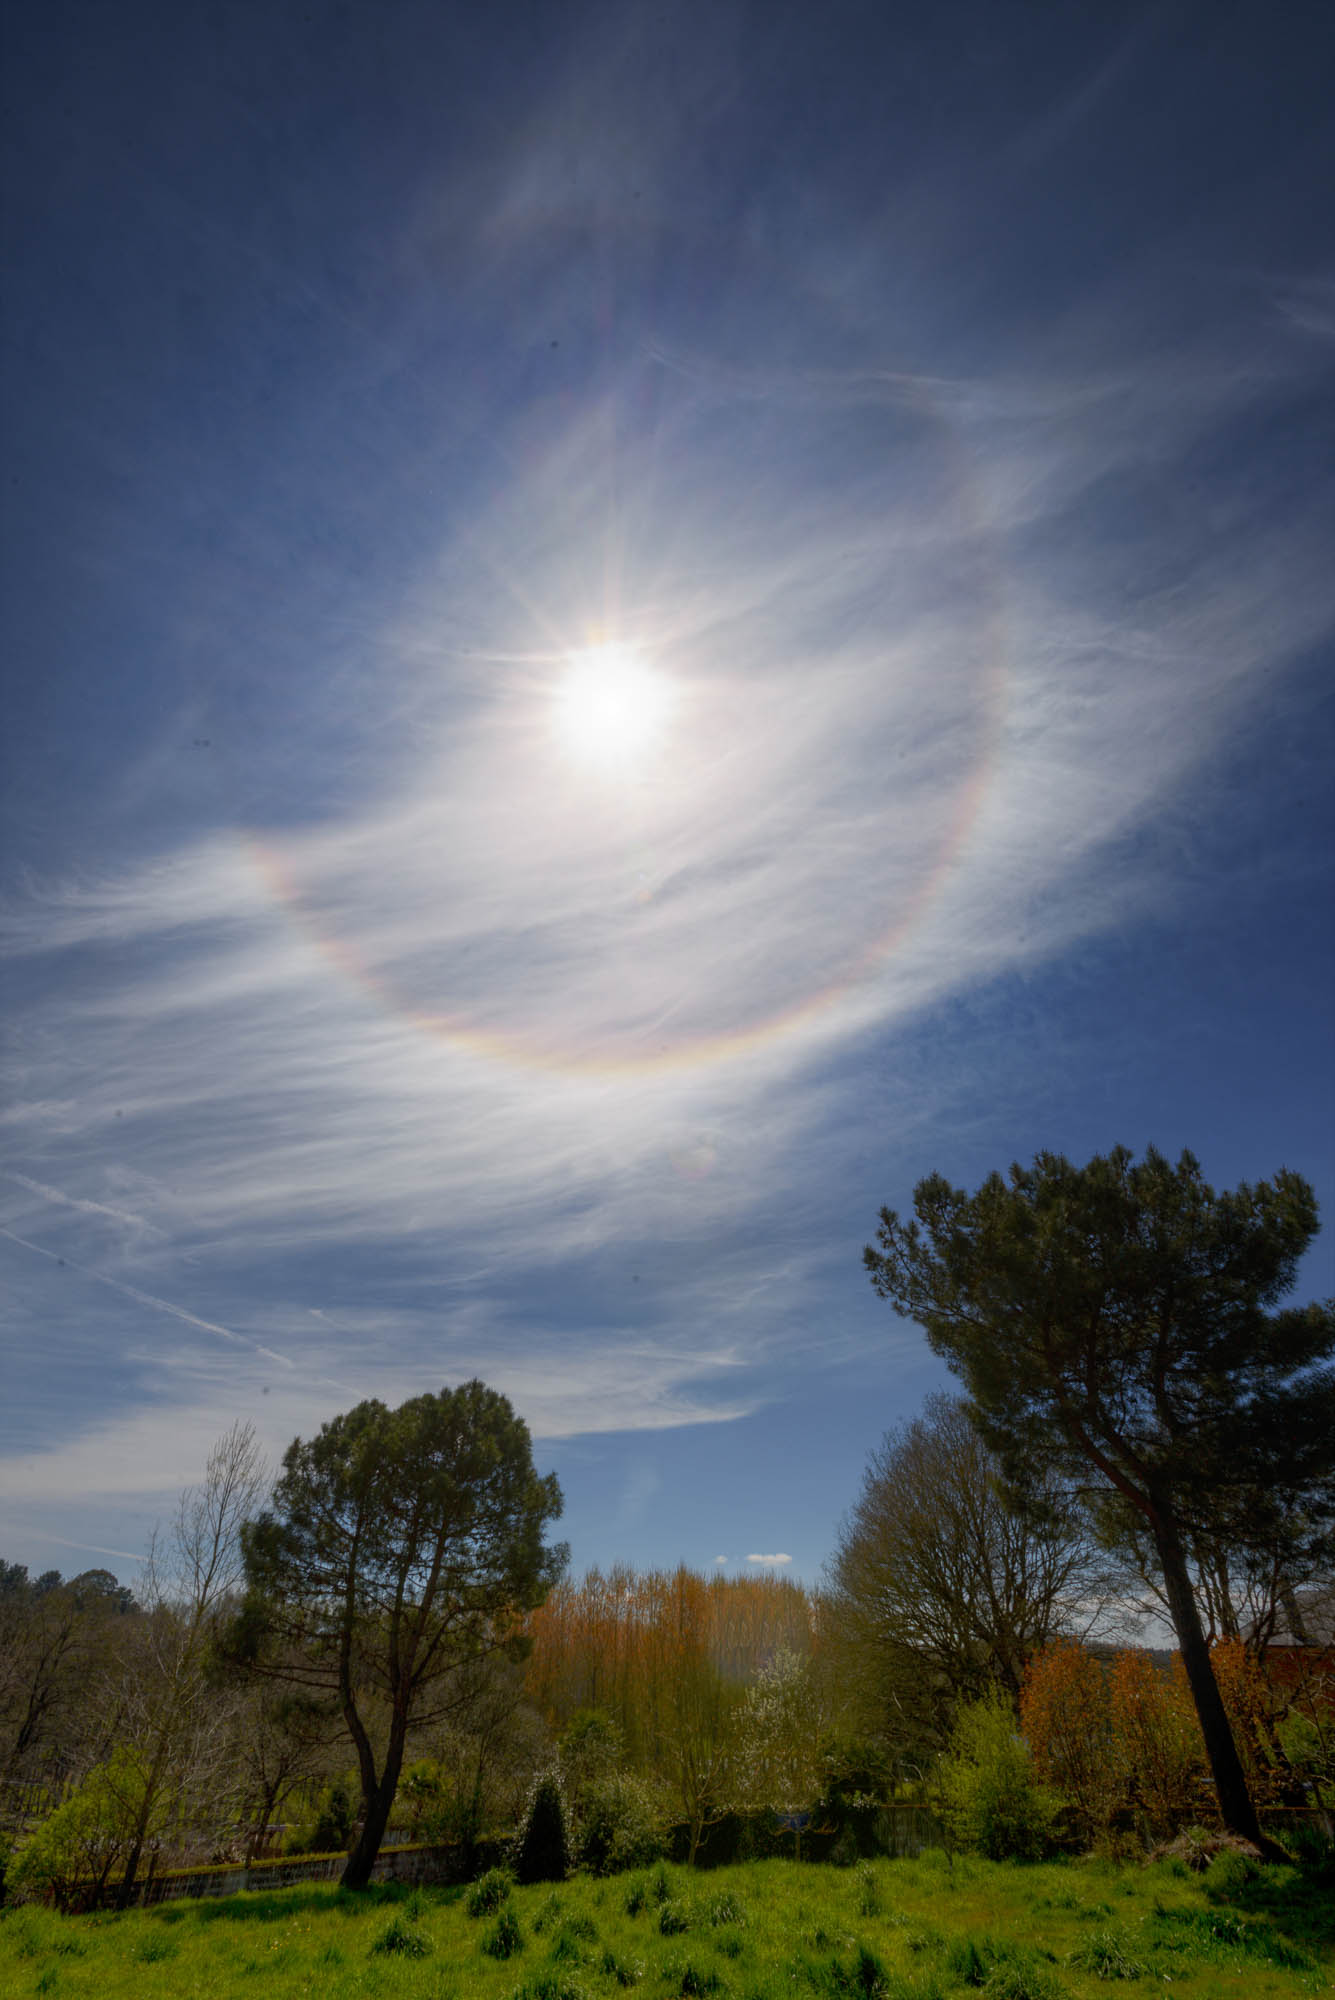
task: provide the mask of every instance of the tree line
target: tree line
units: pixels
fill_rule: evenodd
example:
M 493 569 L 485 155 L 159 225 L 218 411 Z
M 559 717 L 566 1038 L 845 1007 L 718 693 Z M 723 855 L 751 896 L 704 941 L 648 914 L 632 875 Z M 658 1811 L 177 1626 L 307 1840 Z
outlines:
M 527 1429 L 504 1397 L 476 1381 L 389 1409 L 373 1399 L 292 1444 L 271 1486 L 247 1429 L 230 1432 L 154 1547 L 134 1597 L 101 1570 L 66 1580 L 0 1564 L 0 1840 L 19 1841 L 11 1874 L 37 1881 L 41 1865 L 133 1895 L 147 1855 L 258 1851 L 281 1812 L 325 1789 L 326 1828 L 349 1847 L 344 1883 L 365 1884 L 392 1819 L 466 1841 L 509 1816 L 544 1768 L 560 1766 L 596 1861 L 640 1851 L 668 1817 L 684 1825 L 693 1858 L 712 1822 L 742 1805 L 796 1808 L 931 1786 L 942 1754 L 988 1738 L 982 1712 L 1011 1715 L 990 1738 L 1011 1758 L 1020 1717 L 1025 1755 L 1088 1834 L 1128 1809 L 1158 1820 L 1199 1807 L 1207 1782 L 1224 1825 L 1274 1853 L 1259 1811 L 1279 1801 L 1332 1802 L 1329 1673 L 1286 1685 L 1263 1667 L 1277 1628 L 1294 1638 L 1330 1583 L 1335 1503 L 1335 1312 L 1281 1305 L 1317 1225 L 1311 1190 L 1293 1174 L 1217 1196 L 1194 1162 L 1118 1151 L 1081 1168 L 1046 1153 L 969 1193 L 934 1175 L 918 1185 L 909 1221 L 885 1209 L 866 1265 L 878 1293 L 922 1326 L 965 1394 L 935 1397 L 875 1453 L 819 1590 L 782 1579 L 593 1570 L 578 1584 L 548 1530 L 562 1510 L 558 1484 L 535 1471 Z M 1171 1672 L 1106 1643 L 1134 1608 L 1159 1611 L 1178 1641 Z

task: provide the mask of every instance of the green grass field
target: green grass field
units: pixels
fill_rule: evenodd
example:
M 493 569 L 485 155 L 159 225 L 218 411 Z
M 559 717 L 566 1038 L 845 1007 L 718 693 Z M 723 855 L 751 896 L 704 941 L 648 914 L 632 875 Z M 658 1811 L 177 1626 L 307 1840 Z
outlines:
M 469 1890 L 374 1889 L 357 1898 L 322 1885 L 79 1918 L 26 1906 L 0 1913 L 0 1993 L 17 1996 L 45 1994 L 152 2000 L 152 1996 L 399 1996 L 412 2000 L 592 2000 L 637 1989 L 646 1997 L 709 1995 L 734 2000 L 883 1995 L 889 2000 L 980 1994 L 987 2000 L 1042 2000 L 1156 1991 L 1202 2000 L 1247 2000 L 1335 1992 L 1335 1951 L 1330 1892 L 1292 1868 L 1251 1871 L 1231 1857 L 1200 1878 L 1173 1864 L 1123 1868 L 1092 1861 L 1024 1867 L 928 1854 L 915 1861 L 884 1861 L 846 1870 L 768 1861 L 695 1874 L 680 1867 L 515 1891 L 487 1911 L 469 1914 Z

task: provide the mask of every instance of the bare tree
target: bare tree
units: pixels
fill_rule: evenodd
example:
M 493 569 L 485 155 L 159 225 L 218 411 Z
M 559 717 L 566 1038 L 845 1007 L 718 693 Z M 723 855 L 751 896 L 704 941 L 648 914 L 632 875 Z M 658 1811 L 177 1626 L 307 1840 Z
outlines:
M 970 1422 L 964 1403 L 938 1394 L 928 1399 L 923 1416 L 888 1434 L 869 1462 L 861 1495 L 842 1528 L 829 1571 L 828 1640 L 861 1698 L 864 1720 L 893 1743 L 941 1741 L 958 1701 L 978 1698 L 993 1684 L 1016 1696 L 1028 1660 L 1060 1631 L 1087 1631 L 1108 1602 L 1110 1566 L 1054 1488 L 1045 1520 L 1018 1517 L 1001 1496 L 995 1462 Z
M 190 1794 L 209 1796 L 216 1818 L 219 1773 L 226 1769 L 226 1703 L 208 1669 L 221 1615 L 238 1594 L 243 1577 L 239 1529 L 263 1501 L 268 1475 L 252 1427 L 239 1422 L 212 1448 L 202 1483 L 182 1493 L 170 1530 L 151 1544 L 143 1588 L 145 1611 L 137 1657 L 121 1689 L 123 1737 L 134 1749 L 139 1778 L 134 1821 L 120 1893 L 122 1904 L 131 1900 L 149 1830 L 169 1822 L 179 1827 L 189 1819 Z

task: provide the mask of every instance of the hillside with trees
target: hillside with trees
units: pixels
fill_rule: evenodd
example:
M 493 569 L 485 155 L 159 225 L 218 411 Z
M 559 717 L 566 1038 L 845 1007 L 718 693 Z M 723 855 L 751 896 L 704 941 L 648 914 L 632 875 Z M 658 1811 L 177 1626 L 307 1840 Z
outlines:
M 1139 1852 L 1212 1822 L 1262 1856 L 1330 1841 L 1335 1800 L 1335 1635 L 1331 1623 L 1335 1314 L 1281 1305 L 1316 1220 L 1310 1192 L 1293 1174 L 1217 1196 L 1192 1161 L 1115 1153 L 1080 1170 L 1049 1154 L 968 1194 L 935 1176 L 921 1183 L 907 1224 L 887 1209 L 866 1260 L 877 1292 L 920 1323 L 967 1393 L 932 1396 L 874 1452 L 821 1582 L 621 1567 L 572 1576 L 565 1547 L 547 1540 L 562 1494 L 535 1470 L 527 1428 L 504 1397 L 476 1381 L 391 1408 L 367 1401 L 291 1446 L 271 1483 L 249 1429 L 229 1431 L 150 1549 L 136 1593 L 100 1569 L 67 1578 L 0 1563 L 0 1832 L 10 1892 L 74 1905 L 133 1902 L 176 1865 L 318 1851 L 340 1854 L 344 1886 L 365 1887 L 385 1842 L 427 1845 L 456 1877 L 507 1851 L 556 1853 L 599 1874 L 671 1853 L 691 1864 L 773 1851 L 852 1859 L 886 1849 L 893 1810 L 919 1809 L 949 1842 L 1001 1857 L 1091 1846 Z M 1165 1614 L 1178 1644 L 1155 1654 L 1134 1638 Z

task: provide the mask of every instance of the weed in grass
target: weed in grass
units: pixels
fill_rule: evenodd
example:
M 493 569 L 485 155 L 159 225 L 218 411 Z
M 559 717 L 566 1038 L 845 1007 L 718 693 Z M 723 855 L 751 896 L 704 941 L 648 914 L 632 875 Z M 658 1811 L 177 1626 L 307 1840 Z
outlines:
M 160 1962 L 175 1957 L 179 1948 L 176 1940 L 172 1937 L 156 1932 L 144 1938 L 135 1951 L 134 1956 L 139 1963 L 148 1964 Z
M 1095 1932 L 1070 1955 L 1070 1962 L 1076 1969 L 1087 1972 L 1104 1981 L 1140 1979 L 1147 1969 L 1143 1961 L 1135 1957 L 1124 1934 L 1113 1930 Z
M 717 1949 L 722 1956 L 731 1959 L 735 1959 L 741 1955 L 744 1948 L 742 1939 L 733 1931 L 729 1931 L 717 1940 Z
M 654 1898 L 660 1905 L 668 1901 L 672 1894 L 672 1884 L 665 1867 L 661 1863 L 651 1879 L 651 1887 Z
M 427 1955 L 432 1949 L 431 1942 L 405 1914 L 396 1912 L 376 1936 L 369 1949 L 372 1955 L 395 1955 L 412 1958 L 419 1958 Z
M 585 1947 L 569 1926 L 563 1926 L 554 1939 L 549 1949 L 548 1956 L 552 1962 L 580 1965 L 586 1962 L 588 1953 Z
M 677 1935 L 688 1931 L 691 1926 L 691 1913 L 687 1905 L 682 1900 L 669 1900 L 662 1903 L 659 1910 L 658 1927 L 660 1934 L 666 1936 Z
M 539 1906 L 533 1918 L 533 1928 L 536 1935 L 542 1935 L 562 1922 L 564 1906 L 562 1899 L 556 1891 L 552 1889 Z
M 902 1927 L 905 1946 L 911 1955 L 918 1956 L 928 1952 L 939 1951 L 942 1943 L 940 1935 L 929 1926 L 906 1924 Z
M 953 1940 L 946 1948 L 945 1960 L 948 1971 L 957 1984 L 980 1988 L 986 1979 L 991 1953 L 990 1941 L 985 1941 L 981 1947 L 969 1936 Z
M 866 1996 L 866 2000 L 874 2000 L 888 1991 L 888 1979 L 886 1969 L 878 1957 L 864 1945 L 860 1945 L 849 1972 L 849 1991 L 855 1995 Z
M 544 1973 L 538 1975 L 533 1981 L 516 1989 L 513 2000 L 590 2000 L 586 1990 L 580 1983 L 562 1974 Z
M 488 1871 L 471 1886 L 465 1899 L 465 1910 L 468 1917 L 476 1919 L 486 1915 L 494 1915 L 509 1898 L 515 1879 L 508 1869 L 494 1868 Z
M 502 1908 L 492 1929 L 482 1939 L 480 1949 L 486 1954 L 499 1960 L 508 1959 L 524 1949 L 524 1938 L 518 1919 L 511 1906 L 507 1904 Z
M 35 1993 L 42 1994 L 55 1990 L 58 1980 L 58 1974 L 55 1967 L 48 1967 L 40 1976 L 36 1982 Z
M 1035 1952 L 986 1936 L 976 1940 L 967 1936 L 948 1942 L 944 1955 L 946 1971 L 955 1983 L 981 1990 L 986 2000 L 1058 2000 L 1065 1989 Z
M 663 1977 L 668 1993 L 685 1996 L 685 2000 L 698 2000 L 699 1996 L 713 1995 L 723 1991 L 723 1983 L 718 1973 L 712 1968 L 702 1968 L 689 1958 L 683 1961 L 673 1959 L 663 1966 Z
M 642 1880 L 632 1882 L 627 1894 L 624 1906 L 626 1914 L 631 1917 L 639 1916 L 646 1908 L 651 1898 L 650 1885 Z
M 1168 1909 L 1155 1902 L 1153 1944 L 1161 1951 L 1208 1963 L 1239 1966 L 1244 1960 L 1300 1971 L 1316 1970 L 1316 1963 L 1309 1953 L 1295 1946 L 1262 1921 L 1251 1921 L 1235 1912 L 1216 1908 L 1188 1908 Z
M 1066 1990 L 1045 1965 L 1016 1957 L 1007 1959 L 993 1966 L 983 1984 L 984 2000 L 1061 2000 Z
M 882 1907 L 879 1883 L 874 1869 L 866 1862 L 857 1868 L 858 1902 L 859 1913 L 864 1917 L 873 1917 L 879 1915 Z
M 83 1957 L 88 1946 L 72 1927 L 71 1921 L 45 1912 L 24 1911 L 11 1920 L 13 1927 L 11 1934 L 16 1937 L 15 1952 L 19 1958 L 32 1958 L 50 1956 Z
M 336 1942 L 330 1941 L 317 1953 L 315 1961 L 318 1966 L 331 1970 L 341 1967 L 346 1963 L 346 1954 Z
M 725 1893 L 714 1898 L 707 1907 L 707 1919 L 710 1925 L 716 1927 L 728 1925 L 743 1927 L 746 1922 L 745 1910 L 736 1896 L 731 1893 Z
M 628 1988 L 637 1984 L 644 1978 L 645 1968 L 643 1961 L 619 1959 L 610 1948 L 603 1952 L 600 1969 L 604 1977 L 613 1979 L 620 1988 Z

